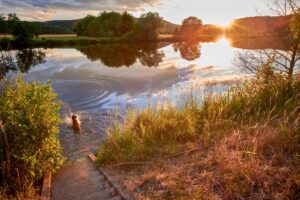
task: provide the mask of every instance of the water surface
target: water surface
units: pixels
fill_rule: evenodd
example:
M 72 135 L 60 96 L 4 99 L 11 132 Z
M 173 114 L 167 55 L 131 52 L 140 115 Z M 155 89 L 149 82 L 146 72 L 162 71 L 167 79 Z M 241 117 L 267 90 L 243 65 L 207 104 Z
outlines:
M 73 112 L 77 111 L 98 112 L 106 110 L 133 108 L 144 108 L 149 104 L 158 104 L 167 99 L 173 102 L 178 102 L 192 91 L 197 91 L 200 95 L 205 91 L 222 91 L 243 76 L 239 67 L 234 62 L 236 53 L 244 49 L 266 48 L 271 44 L 248 40 L 238 40 L 232 41 L 222 38 L 215 42 L 195 43 L 179 43 L 175 44 L 163 43 L 156 44 L 152 43 L 142 44 L 111 44 L 72 48 L 36 49 L 31 52 L 13 51 L 5 53 L 18 60 L 19 70 L 8 67 L 8 76 L 15 76 L 17 71 L 22 72 L 26 81 L 44 81 L 51 80 L 55 91 L 59 97 Z

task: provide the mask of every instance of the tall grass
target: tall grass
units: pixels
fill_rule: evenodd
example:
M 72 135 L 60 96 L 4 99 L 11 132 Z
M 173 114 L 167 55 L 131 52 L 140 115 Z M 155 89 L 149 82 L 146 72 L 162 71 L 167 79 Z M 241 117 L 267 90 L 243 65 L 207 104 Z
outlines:
M 272 76 L 269 80 L 254 78 L 232 88 L 224 94 L 207 96 L 202 103 L 198 102 L 192 97 L 185 104 L 184 108 L 178 108 L 171 105 L 163 108 L 155 109 L 149 108 L 143 111 L 139 112 L 130 111 L 123 124 L 113 126 L 107 130 L 107 137 L 101 146 L 98 153 L 98 164 L 108 164 L 127 161 L 139 161 L 153 158 L 157 158 L 184 150 L 190 144 L 207 144 L 211 141 L 223 136 L 236 128 L 243 127 L 252 126 L 258 123 L 263 124 L 269 124 L 273 123 L 275 127 L 292 127 L 293 130 L 298 131 L 300 83 L 300 76 L 296 76 L 292 82 L 287 81 L 281 74 Z M 283 123 L 278 123 L 281 119 Z

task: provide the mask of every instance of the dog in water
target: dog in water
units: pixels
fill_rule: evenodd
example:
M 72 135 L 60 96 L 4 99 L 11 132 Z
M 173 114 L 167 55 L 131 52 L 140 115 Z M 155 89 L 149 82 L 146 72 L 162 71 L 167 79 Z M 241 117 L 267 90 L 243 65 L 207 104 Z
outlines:
M 81 133 L 81 130 L 79 121 L 76 115 L 72 115 L 72 125 L 73 131 L 77 133 Z

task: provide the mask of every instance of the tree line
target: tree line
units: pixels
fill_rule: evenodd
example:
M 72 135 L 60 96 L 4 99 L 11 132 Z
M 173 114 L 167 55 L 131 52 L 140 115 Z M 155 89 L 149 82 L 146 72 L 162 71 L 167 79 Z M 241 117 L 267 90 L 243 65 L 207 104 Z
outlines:
M 75 33 L 79 36 L 104 37 L 129 37 L 137 39 L 147 39 L 149 40 L 158 38 L 159 30 L 163 25 L 163 18 L 157 13 L 149 12 L 141 15 L 140 18 L 136 18 L 127 12 L 120 13 L 112 11 L 113 12 L 105 12 L 105 11 L 96 16 L 88 15 L 74 24 L 74 29 Z

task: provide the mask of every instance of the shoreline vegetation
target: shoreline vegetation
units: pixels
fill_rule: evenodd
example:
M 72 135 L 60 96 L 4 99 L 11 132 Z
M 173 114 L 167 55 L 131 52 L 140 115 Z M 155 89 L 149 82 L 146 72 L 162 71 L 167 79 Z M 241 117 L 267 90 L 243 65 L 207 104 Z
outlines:
M 152 40 L 148 40 L 146 41 L 144 40 L 136 41 L 126 38 L 98 38 L 82 36 L 72 36 L 66 35 L 68 36 L 60 35 L 53 35 L 45 37 L 44 38 L 42 34 L 39 38 L 36 38 L 32 40 L 30 46 L 31 48 L 46 47 L 63 47 L 67 46 L 72 47 L 76 46 L 89 45 L 103 44 L 116 43 L 149 42 L 174 42 L 179 41 L 172 35 L 162 35 L 156 39 Z M 11 49 L 18 49 L 18 45 L 16 41 L 13 37 L 0 37 L 0 47 L 2 50 Z
M 41 48 L 69 47 L 86 46 L 90 45 L 105 44 L 129 43 L 146 43 L 144 42 L 152 43 L 169 42 L 167 43 L 188 42 L 185 39 L 176 37 L 175 35 L 167 34 L 160 34 L 156 39 L 148 40 L 144 40 L 142 39 L 138 40 L 127 38 L 121 38 L 123 37 L 115 38 L 98 38 L 85 36 L 65 35 L 41 35 L 37 38 L 32 39 L 30 45 L 26 47 L 35 48 Z M 4 36 L 0 36 L 0 49 L 2 50 L 15 49 L 19 49 L 19 46 L 15 38 L 12 36 L 2 35 Z M 223 36 L 221 35 L 202 35 L 196 40 L 191 41 L 193 42 L 207 42 L 216 41 Z
M 263 199 L 267 194 L 268 199 L 282 199 L 287 196 L 291 199 L 298 199 L 300 188 L 299 175 L 300 169 L 299 146 L 300 142 L 299 113 L 300 77 L 298 73 L 290 83 L 284 75 L 276 74 L 267 80 L 259 76 L 232 87 L 228 92 L 218 95 L 206 96 L 201 104 L 193 95 L 187 99 L 183 107 L 179 108 L 167 103 L 163 108 L 149 108 L 143 111 L 129 111 L 122 124 L 118 123 L 107 130 L 107 137 L 101 145 L 97 155 L 97 163 L 112 170 L 114 174 L 128 181 L 125 187 L 133 193 L 137 199 L 153 199 L 157 198 L 166 199 L 216 199 L 220 198 L 233 199 L 240 197 L 252 199 Z M 128 174 L 124 177 L 124 170 Z
M 61 27 L 64 23 L 69 29 L 73 29 L 73 34 L 58 35 L 44 34 L 48 32 L 51 33 L 52 28 L 44 26 L 38 22 L 21 21 L 15 14 L 10 14 L 6 17 L 0 13 L 0 50 L 28 48 L 49 47 L 68 47 L 113 43 L 166 42 L 174 43 L 179 42 L 198 42 L 215 41 L 219 38 L 224 37 L 234 38 L 235 41 L 240 37 L 246 38 L 263 37 L 276 37 L 285 40 L 288 33 L 289 22 L 292 17 L 259 17 L 239 19 L 234 21 L 231 26 L 225 27 L 209 24 L 203 24 L 202 20 L 195 17 L 189 17 L 183 20 L 181 25 L 173 24 L 165 20 L 156 13 L 149 12 L 141 15 L 138 19 L 126 12 L 121 13 L 115 12 L 103 12 L 96 16 L 88 15 L 82 19 L 76 20 L 57 22 Z M 261 30 L 257 31 L 251 24 L 257 24 L 261 26 Z M 281 24 L 281 27 L 273 25 L 277 23 Z M 271 27 L 267 24 L 273 24 Z

